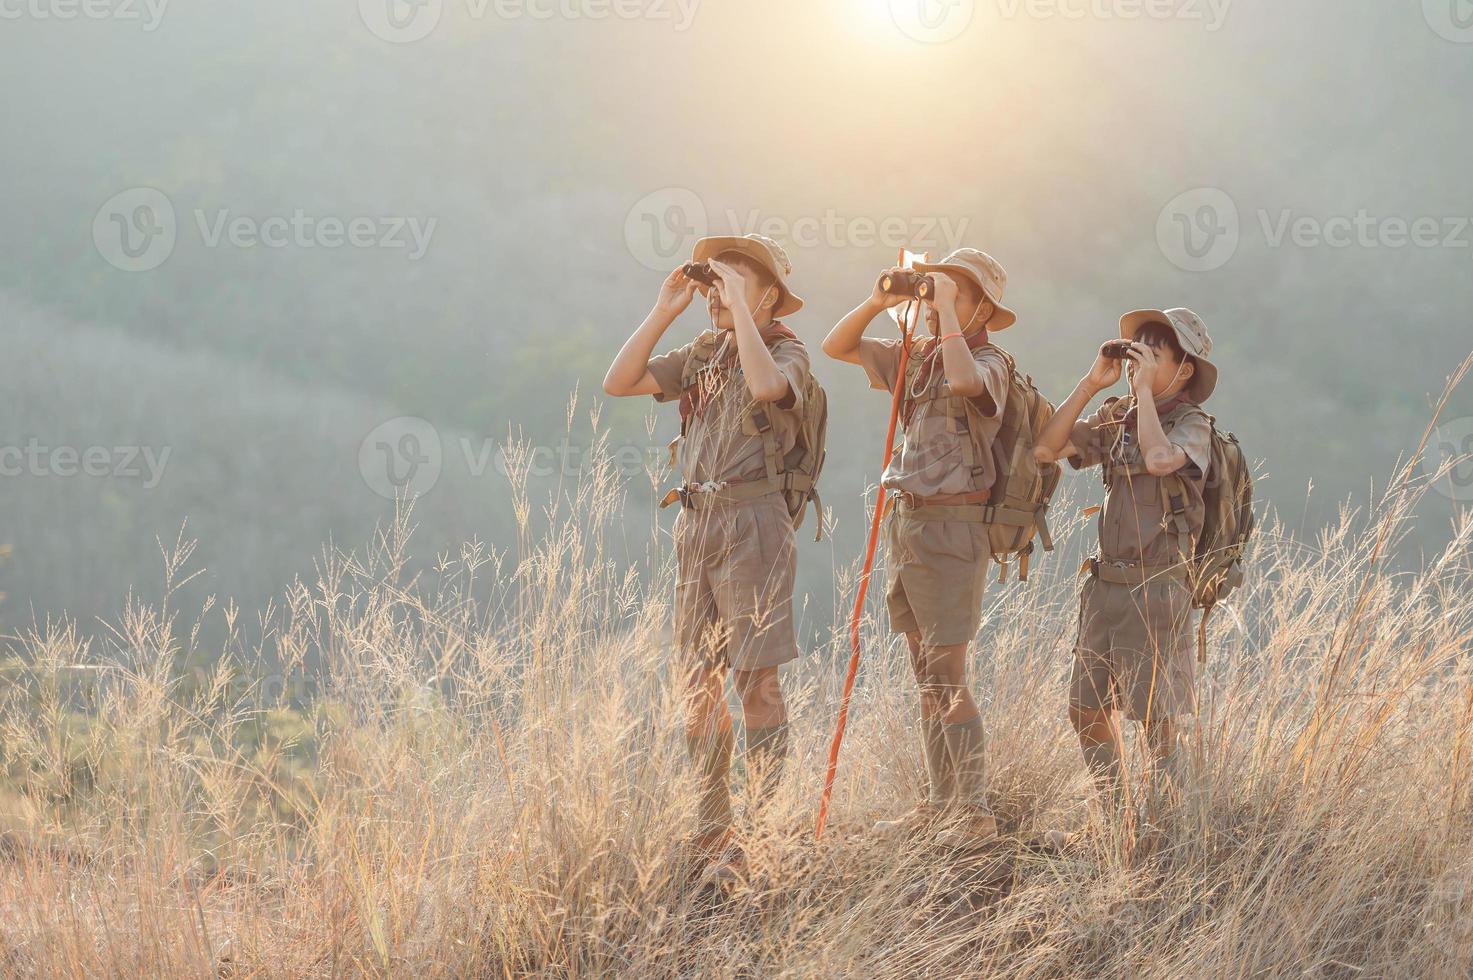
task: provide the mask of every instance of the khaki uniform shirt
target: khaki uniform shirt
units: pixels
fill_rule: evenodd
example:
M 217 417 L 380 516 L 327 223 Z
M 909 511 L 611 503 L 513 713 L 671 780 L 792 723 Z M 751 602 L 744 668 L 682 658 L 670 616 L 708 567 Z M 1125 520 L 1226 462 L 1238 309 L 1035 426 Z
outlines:
M 736 352 L 736 337 L 728 332 L 724 349 L 708 364 L 699 381 L 704 393 L 699 409 L 689 419 L 684 436 L 678 444 L 676 464 L 682 480 L 688 484 L 713 481 L 748 482 L 767 478 L 763 439 L 749 416 L 757 405 L 748 388 Z M 791 386 L 787 400 L 765 405 L 782 453 L 788 453 L 796 444 L 803 388 L 810 369 L 808 354 L 803 343 L 786 339 L 768 348 L 777 366 Z M 646 366 L 662 389 L 654 398 L 659 402 L 680 401 L 682 373 L 695 341 L 668 353 L 651 358 Z
M 1009 368 L 1005 357 L 994 348 L 984 347 L 974 351 L 974 358 L 996 411 L 985 419 L 977 412 L 970 417 L 970 424 L 980 431 L 979 449 L 989 447 L 975 463 L 983 470 L 980 476 L 974 476 L 964 460 L 963 441 L 973 439 L 966 431 L 956 431 L 946 400 L 920 402 L 906 427 L 902 444 L 895 449 L 881 479 L 887 489 L 923 496 L 950 495 L 991 489 L 996 477 L 996 465 L 989 449 L 999 430 L 1009 387 Z M 897 382 L 902 344 L 901 340 L 864 338 L 860 345 L 859 358 L 874 388 L 893 392 Z M 937 359 L 930 384 L 946 385 L 940 352 L 936 352 Z M 926 356 L 930 344 L 913 348 L 912 355 Z
M 1176 564 L 1181 560 L 1174 529 L 1167 524 L 1167 510 L 1160 487 L 1164 478 L 1141 474 L 1115 477 L 1098 520 L 1101 559 L 1151 565 Z M 1186 492 L 1186 510 L 1193 546 L 1200 535 L 1204 520 L 1203 488 L 1211 457 L 1211 426 L 1205 415 L 1184 405 L 1173 412 L 1174 421 L 1161 420 L 1169 442 L 1183 450 L 1189 460 L 1175 475 L 1180 476 Z M 1122 441 L 1122 419 L 1131 405 L 1129 399 L 1110 400 L 1088 419 L 1076 422 L 1070 439 L 1079 452 L 1069 460 L 1076 470 L 1109 463 L 1132 465 L 1143 463 L 1137 435 L 1131 430 Z

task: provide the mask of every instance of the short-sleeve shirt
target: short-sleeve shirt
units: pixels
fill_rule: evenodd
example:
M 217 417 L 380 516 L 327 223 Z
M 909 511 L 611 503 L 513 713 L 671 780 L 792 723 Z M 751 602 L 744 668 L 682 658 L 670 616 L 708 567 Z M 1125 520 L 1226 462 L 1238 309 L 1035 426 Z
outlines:
M 710 331 L 693 342 L 649 360 L 646 366 L 661 388 L 654 398 L 661 403 L 681 400 L 681 380 L 686 363 L 697 344 L 716 342 L 718 354 L 709 362 L 699 382 L 702 390 L 677 448 L 676 467 L 685 483 L 716 481 L 745 482 L 767 478 L 763 438 L 752 418 L 753 409 L 765 409 L 782 453 L 787 454 L 796 444 L 802 408 L 801 398 L 810 368 L 807 350 L 799 340 L 786 338 L 768 345 L 778 370 L 788 379 L 790 394 L 781 402 L 759 405 L 752 397 L 736 354 L 736 337 L 730 332 L 723 338 Z
M 1181 561 L 1175 528 L 1167 525 L 1167 507 L 1162 495 L 1162 478 L 1144 474 L 1120 475 L 1113 480 L 1098 519 L 1100 556 L 1106 560 L 1154 565 L 1174 564 Z M 1203 489 L 1211 457 L 1211 422 L 1195 405 L 1183 404 L 1163 416 L 1162 423 L 1169 443 L 1182 449 L 1188 460 L 1177 473 L 1185 490 L 1185 511 L 1193 547 L 1201 532 L 1205 516 Z M 1130 399 L 1109 400 L 1096 413 L 1074 425 L 1070 439 L 1079 452 L 1069 460 L 1075 470 L 1106 464 L 1132 466 L 1144 463 L 1134 427 L 1126 428 L 1123 421 L 1130 407 Z
M 976 436 L 956 429 L 948 399 L 922 399 L 915 403 L 914 410 L 905 427 L 904 440 L 894 451 L 881 479 L 887 489 L 927 497 L 989 490 L 996 479 L 996 464 L 989 449 L 1000 428 L 1009 386 L 1010 369 L 1004 355 L 995 347 L 983 346 L 972 351 L 992 403 L 984 409 L 976 400 L 977 410 L 969 419 Z M 899 370 L 902 340 L 863 338 L 860 343 L 859 358 L 874 388 L 894 392 Z M 931 384 L 947 386 L 940 352 L 932 345 L 913 346 L 912 357 L 936 356 Z M 976 439 L 978 474 L 966 463 L 964 442 Z

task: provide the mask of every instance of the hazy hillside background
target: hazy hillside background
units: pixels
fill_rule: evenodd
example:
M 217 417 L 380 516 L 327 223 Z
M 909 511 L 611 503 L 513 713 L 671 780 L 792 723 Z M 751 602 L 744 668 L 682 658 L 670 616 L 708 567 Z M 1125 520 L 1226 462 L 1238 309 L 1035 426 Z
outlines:
M 487 7 L 448 0 L 428 37 L 402 44 L 374 35 L 374 4 L 176 1 L 157 19 L 41 17 L 45 1 L 0 20 L 0 215 L 0 361 L 6 369 L 0 447 L 105 451 L 109 464 L 89 476 L 55 452 L 0 478 L 1 620 L 8 632 L 65 609 L 89 623 L 161 588 L 154 538 L 173 541 L 186 519 L 207 573 L 186 589 L 185 608 L 213 593 L 255 610 L 292 575 L 309 573 L 324 541 L 354 545 L 392 513 L 376 452 L 419 454 L 441 474 L 421 487 L 422 561 L 469 538 L 510 545 L 507 487 L 490 451 L 519 429 L 544 452 L 542 484 L 553 487 L 570 392 L 582 386 L 573 449 L 609 358 L 647 309 L 662 276 L 648 261 L 690 231 L 747 231 L 748 215 L 776 222 L 809 306 L 790 323 L 811 344 L 835 406 L 824 498 L 837 520 L 834 543 L 805 548 L 812 602 L 827 609 L 831 560 L 859 550 L 862 490 L 877 474 L 886 403 L 852 370 L 818 360 L 815 344 L 895 253 L 874 231 L 896 221 L 923 237 L 933 218 L 965 223 L 962 243 L 934 230 L 933 253 L 963 243 L 987 249 L 1006 265 L 1019 324 L 999 339 L 1057 400 L 1124 310 L 1144 305 L 1192 305 L 1216 336 L 1223 381 L 1212 408 L 1268 465 L 1262 491 L 1295 523 L 1317 526 L 1351 495 L 1363 501 L 1422 432 L 1429 395 L 1473 344 L 1472 116 L 1473 44 L 1451 40 L 1438 3 L 1234 2 L 1221 20 L 1038 16 L 1052 7 L 983 2 L 960 37 L 932 45 L 907 37 L 877 0 L 644 2 L 645 18 L 592 18 L 600 3 Z M 422 256 L 407 247 L 242 246 L 210 231 L 241 215 L 259 223 L 298 212 L 314 220 L 373 218 L 376 240 L 400 222 L 428 232 Z M 1216 188 L 1239 212 L 1238 248 L 1203 272 L 1157 237 L 1180 195 Z M 173 250 L 156 268 L 130 272 L 101 246 L 114 218 L 134 219 L 141 187 L 164 195 L 175 213 Z M 1319 223 L 1363 211 L 1379 220 L 1381 245 L 1272 242 L 1283 215 Z M 667 412 L 650 431 L 645 403 L 605 406 L 633 460 L 654 458 L 673 428 Z M 1436 219 L 1435 245 L 1395 247 L 1385 221 Z M 1414 547 L 1443 539 L 1451 502 L 1445 494 L 1423 516 Z M 156 482 L 121 465 L 130 446 L 166 459 Z M 1448 432 L 1473 434 L 1473 392 L 1459 393 Z M 430 455 L 418 423 L 381 425 L 404 415 L 428 420 L 441 448 Z M 672 331 L 671 346 L 701 327 L 695 310 Z M 630 514 L 630 534 L 648 530 L 650 507 Z M 650 481 L 630 462 L 637 501 Z M 1198 215 L 1200 193 L 1178 209 Z

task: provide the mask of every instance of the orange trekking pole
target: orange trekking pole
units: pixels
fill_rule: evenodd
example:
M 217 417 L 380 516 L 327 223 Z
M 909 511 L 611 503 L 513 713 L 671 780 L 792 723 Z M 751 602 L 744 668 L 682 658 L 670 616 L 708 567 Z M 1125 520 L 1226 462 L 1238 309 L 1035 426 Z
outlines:
M 850 621 L 851 656 L 841 699 L 836 727 L 829 751 L 827 769 L 815 829 L 815 839 L 821 839 L 825 826 L 853 689 L 861 656 L 860 634 L 863 609 L 873 567 L 879 533 L 886 507 L 886 490 L 882 482 L 878 489 L 861 577 Z M 902 348 L 898 366 L 886 439 L 883 465 L 888 466 L 892 454 L 912 338 L 920 313 L 920 303 L 913 300 L 910 315 L 902 327 Z M 902 249 L 900 263 L 905 264 L 905 253 Z

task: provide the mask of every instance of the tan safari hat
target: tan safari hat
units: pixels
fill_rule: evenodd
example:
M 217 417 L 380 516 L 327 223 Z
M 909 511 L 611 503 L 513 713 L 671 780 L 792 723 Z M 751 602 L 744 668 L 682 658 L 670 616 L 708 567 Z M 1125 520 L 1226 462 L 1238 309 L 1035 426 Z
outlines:
M 774 318 L 792 315 L 804 306 L 803 300 L 794 294 L 788 284 L 787 279 L 791 272 L 791 264 L 784 249 L 770 238 L 755 234 L 743 236 L 721 236 L 704 238 L 696 242 L 691 261 L 702 262 L 717 258 L 724 253 L 735 252 L 751 258 L 770 272 L 776 279 L 782 294 L 773 312 Z
M 1213 345 L 1204 323 L 1199 316 L 1189 309 L 1174 308 L 1167 310 L 1139 310 L 1128 313 L 1120 319 L 1121 337 L 1128 340 L 1134 340 L 1136 333 L 1148 323 L 1160 323 L 1170 326 L 1175 332 L 1184 351 L 1196 360 L 1196 372 L 1186 390 L 1187 395 L 1200 405 L 1215 391 L 1218 374 L 1217 368 L 1209 359 Z
M 1000 264 L 988 254 L 972 248 L 962 248 L 953 252 L 939 263 L 917 263 L 912 267 L 919 272 L 942 272 L 961 275 L 978 286 L 995 307 L 995 313 L 984 326 L 990 331 L 1002 331 L 1016 322 L 1016 314 L 1002 304 L 1003 293 L 1007 283 L 1007 274 Z

